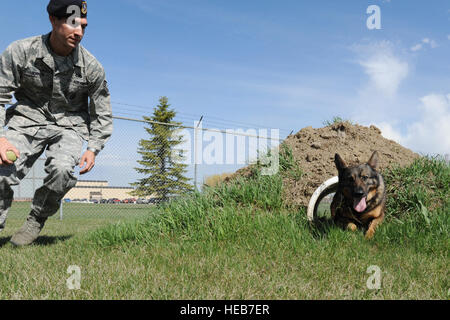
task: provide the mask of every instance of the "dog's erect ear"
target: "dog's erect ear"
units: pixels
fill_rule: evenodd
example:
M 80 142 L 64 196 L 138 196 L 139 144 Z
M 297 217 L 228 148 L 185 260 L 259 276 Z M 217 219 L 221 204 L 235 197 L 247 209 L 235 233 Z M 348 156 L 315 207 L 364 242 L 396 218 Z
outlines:
M 336 152 L 335 156 L 335 160 L 334 160 L 336 167 L 338 171 L 339 172 L 340 172 L 347 167 L 347 165 L 341 157 Z
M 372 169 L 377 170 L 378 166 L 378 152 L 376 151 L 374 151 L 371 157 L 367 163 Z

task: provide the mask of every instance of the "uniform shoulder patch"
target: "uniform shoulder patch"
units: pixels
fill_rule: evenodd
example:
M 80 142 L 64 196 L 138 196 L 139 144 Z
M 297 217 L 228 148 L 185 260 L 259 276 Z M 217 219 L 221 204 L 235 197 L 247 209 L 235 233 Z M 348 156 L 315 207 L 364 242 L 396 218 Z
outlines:
M 84 1 L 83 0 L 81 10 L 82 14 L 85 14 L 83 15 L 87 14 L 87 3 L 88 2 Z

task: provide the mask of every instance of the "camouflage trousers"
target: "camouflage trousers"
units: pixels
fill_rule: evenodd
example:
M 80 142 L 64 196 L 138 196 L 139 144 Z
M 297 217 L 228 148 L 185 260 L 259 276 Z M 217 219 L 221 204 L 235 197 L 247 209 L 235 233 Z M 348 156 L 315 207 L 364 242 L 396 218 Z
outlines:
M 45 168 L 47 175 L 42 186 L 36 190 L 32 202 L 31 209 L 38 217 L 48 217 L 54 215 L 59 208 L 60 202 L 63 197 L 71 188 L 75 186 L 77 179 L 74 175 L 74 168 L 79 162 L 84 140 L 73 130 L 60 128 L 56 129 L 42 128 L 33 137 L 12 129 L 6 130 L 6 137 L 9 142 L 19 150 L 20 156 L 14 164 L 9 166 L 0 166 L 0 232 L 5 226 L 7 215 L 12 203 L 14 192 L 10 186 L 18 185 L 30 170 L 37 159 L 45 152 L 46 157 Z

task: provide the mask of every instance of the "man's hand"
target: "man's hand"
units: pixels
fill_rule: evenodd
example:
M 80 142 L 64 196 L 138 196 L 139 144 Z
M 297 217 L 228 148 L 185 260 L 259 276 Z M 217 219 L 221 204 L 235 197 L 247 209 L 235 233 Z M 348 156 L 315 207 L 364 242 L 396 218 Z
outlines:
M 11 144 L 9 142 L 6 138 L 2 137 L 1 139 L 0 137 L 0 165 L 9 165 L 13 164 L 13 162 L 7 159 L 6 152 L 9 150 L 15 153 L 16 157 L 19 158 L 20 156 L 20 152 Z
M 87 150 L 83 155 L 80 161 L 79 167 L 81 168 L 85 167 L 80 172 L 81 176 L 82 175 L 91 171 L 95 164 L 95 158 L 96 158 L 95 154 L 91 151 Z

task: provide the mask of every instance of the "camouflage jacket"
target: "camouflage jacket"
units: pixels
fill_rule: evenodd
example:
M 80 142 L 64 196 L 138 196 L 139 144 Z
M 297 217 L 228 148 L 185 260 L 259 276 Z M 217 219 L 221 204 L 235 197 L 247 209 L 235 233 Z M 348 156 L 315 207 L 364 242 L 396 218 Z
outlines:
M 85 48 L 79 45 L 67 59 L 60 60 L 52 54 L 49 44 L 50 34 L 14 41 L 0 57 L 0 138 L 5 133 L 3 127 L 7 126 L 31 136 L 36 136 L 45 133 L 45 128 L 71 128 L 77 131 L 88 143 L 88 148 L 102 150 L 104 145 L 111 135 L 113 127 L 109 92 L 103 67 Z M 11 103 L 13 93 L 17 103 L 6 110 L 4 105 Z M 66 62 L 58 65 L 57 61 Z

